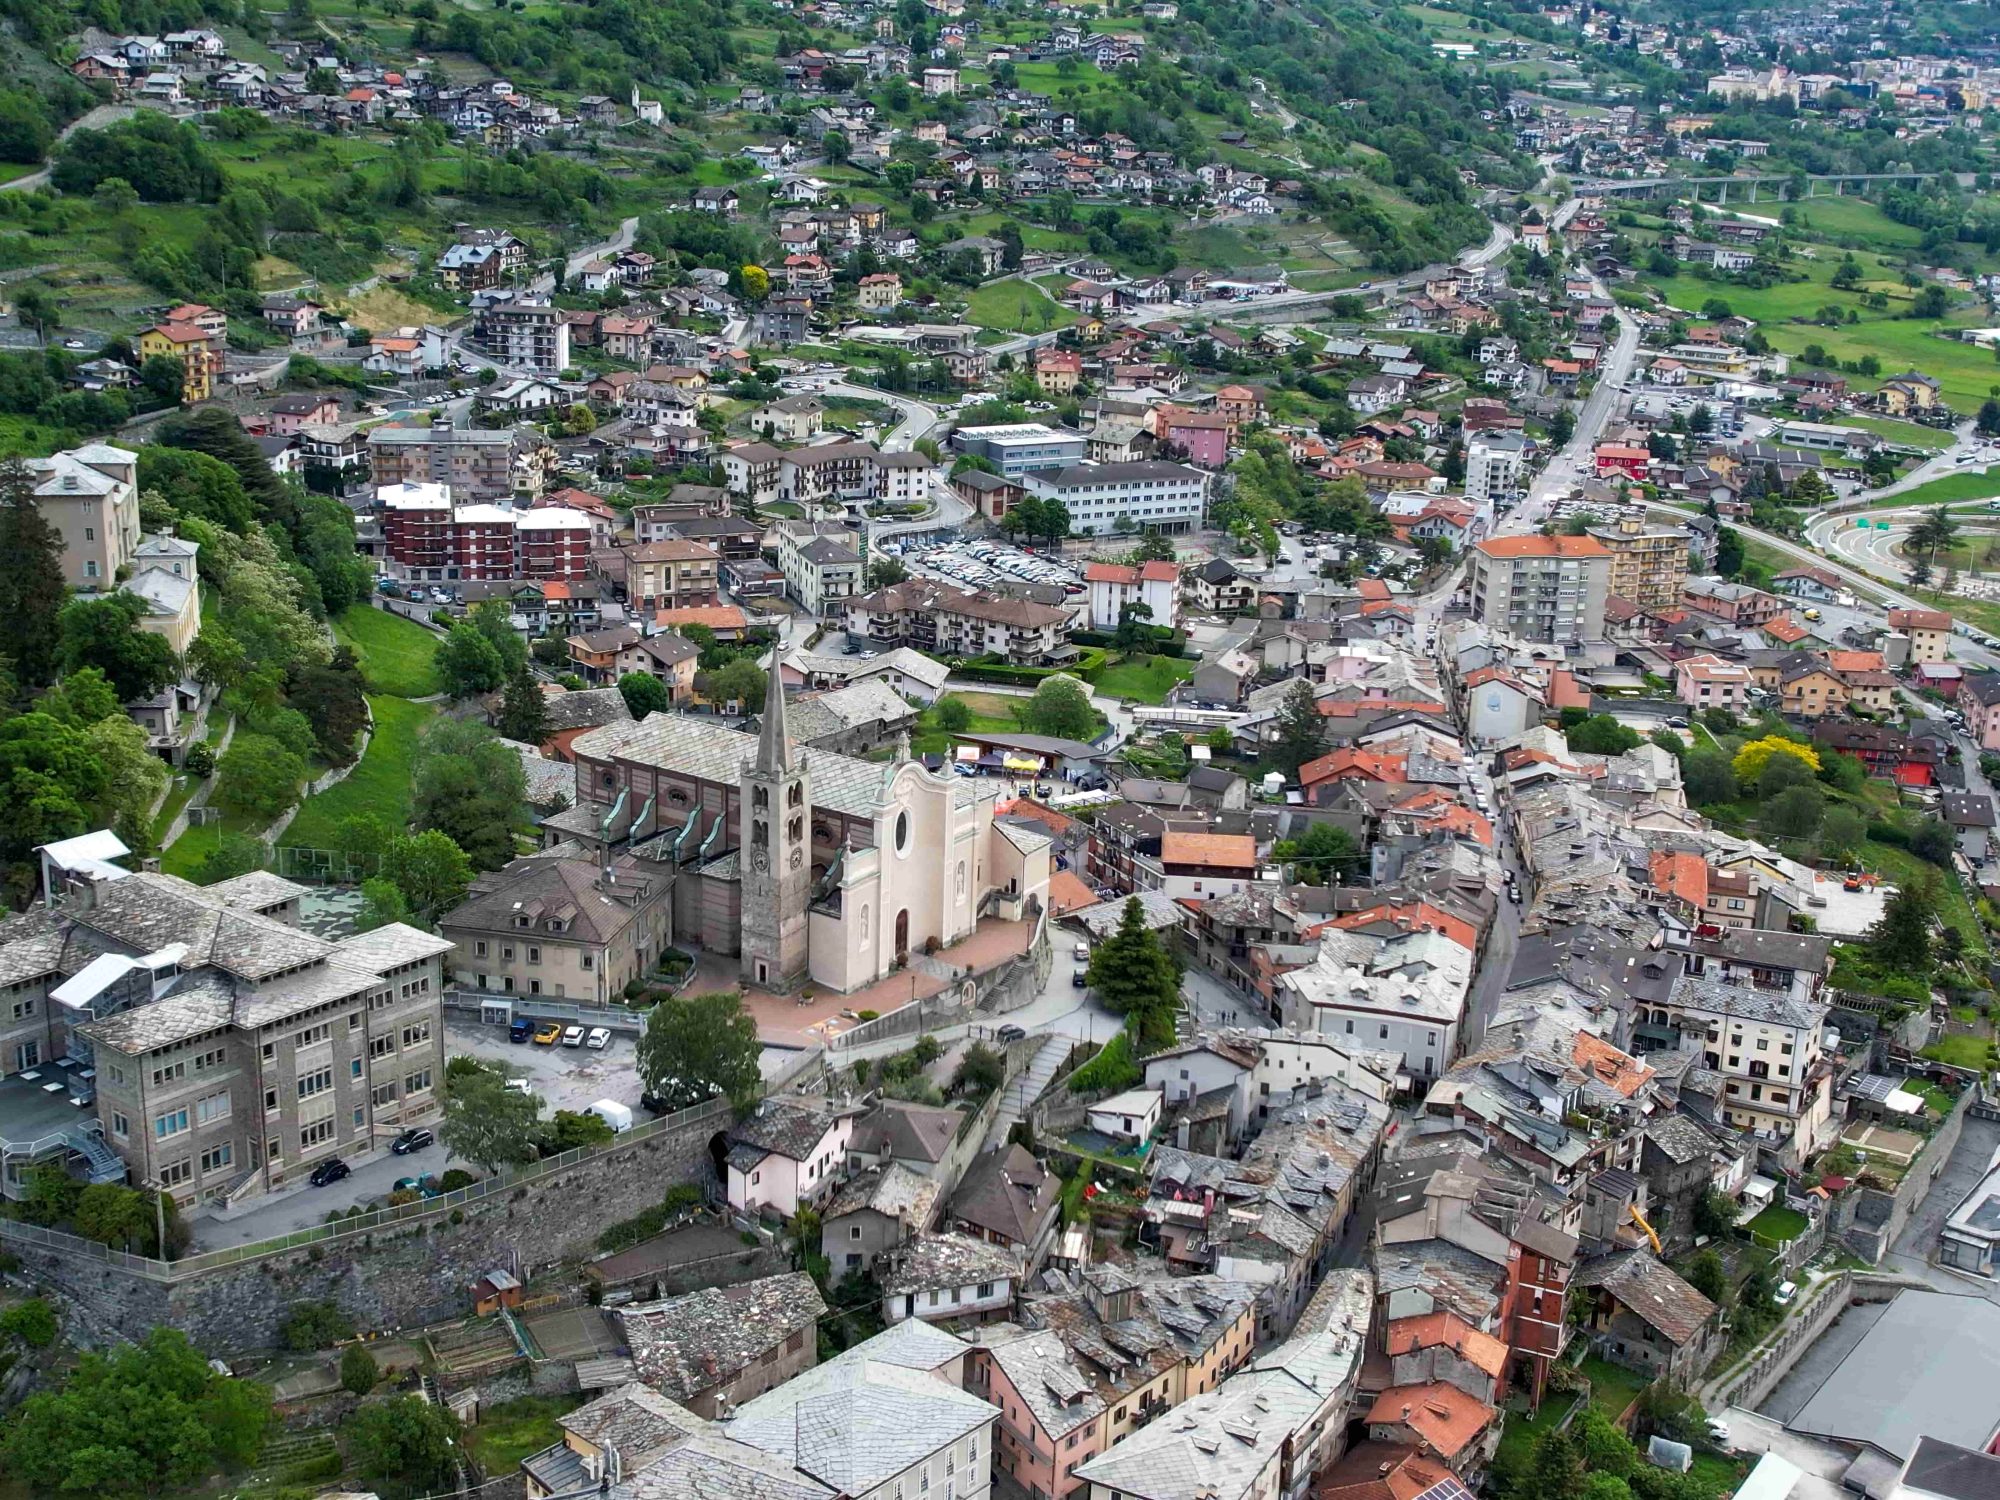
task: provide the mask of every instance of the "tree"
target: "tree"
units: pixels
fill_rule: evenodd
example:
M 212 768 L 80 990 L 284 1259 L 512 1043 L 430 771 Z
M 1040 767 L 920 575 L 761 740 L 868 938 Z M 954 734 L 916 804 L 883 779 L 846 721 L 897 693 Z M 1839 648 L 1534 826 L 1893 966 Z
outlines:
M 698 675 L 697 688 L 710 703 L 718 705 L 736 703 L 746 713 L 761 703 L 766 693 L 766 673 L 749 657 L 738 657 L 717 670 Z
M 513 829 L 526 795 L 525 775 L 518 754 L 483 724 L 446 718 L 434 723 L 420 741 L 413 765 L 412 790 L 413 826 L 420 830 L 437 830 L 450 838 L 478 870 L 498 869 L 514 856 Z
M 746 264 L 741 267 L 740 278 L 744 296 L 752 302 L 760 302 L 769 296 L 771 284 L 769 273 L 761 266 Z
M 1809 773 L 1818 773 L 1820 758 L 1810 745 L 1778 735 L 1769 735 L 1745 744 L 1733 758 L 1732 769 L 1738 780 L 1746 789 L 1756 786 L 1772 758 L 1781 755 L 1793 757 L 1800 761 Z
M 107 1353 L 85 1353 L 59 1389 L 38 1391 L 17 1410 L 0 1444 L 0 1458 L 11 1478 L 38 1494 L 76 1493 L 115 1496 L 192 1488 L 218 1465 L 240 1465 L 254 1458 L 272 1418 L 267 1388 L 217 1374 L 182 1332 L 157 1325 L 138 1343 L 120 1344 Z
M 1533 1456 L 1528 1491 L 1539 1500 L 1581 1500 L 1585 1475 L 1576 1440 L 1567 1429 L 1552 1427 L 1537 1440 Z
M 558 1155 L 566 1151 L 600 1145 L 610 1141 L 615 1133 L 609 1124 L 595 1113 L 557 1110 L 543 1131 L 540 1140 L 540 1149 L 544 1155 Z
M 369 718 L 362 678 L 352 651 L 342 645 L 326 664 L 306 664 L 294 669 L 288 681 L 285 694 L 287 705 L 301 712 L 309 723 L 320 755 L 333 764 L 347 764 L 355 758 L 358 739 Z
M 1689 1264 L 1685 1280 L 1717 1306 L 1726 1304 L 1729 1290 L 1728 1274 L 1719 1254 L 1711 1247 L 1697 1253 Z
M 1099 730 L 1100 720 L 1084 686 L 1075 678 L 1059 674 L 1043 680 L 1022 711 L 1024 727 L 1039 734 L 1088 742 Z
M 1277 841 L 1272 856 L 1280 862 L 1297 866 L 1296 877 L 1300 883 L 1308 885 L 1327 885 L 1348 883 L 1359 876 L 1363 852 L 1349 831 L 1330 823 L 1315 822 L 1298 838 Z
M 1154 641 L 1153 629 L 1149 624 L 1153 614 L 1151 608 L 1143 603 L 1131 602 L 1121 606 L 1113 643 L 1115 648 L 1124 656 L 1147 655 Z
M 1116 932 L 1093 952 L 1085 977 L 1105 1009 L 1126 1017 L 1135 1053 L 1172 1043 L 1174 1033 L 1174 1015 L 1179 999 L 1180 966 L 1159 937 L 1147 924 L 1143 907 L 1136 898 L 1127 898 Z
M 1005 1060 L 1000 1052 L 984 1043 L 975 1042 L 963 1054 L 952 1078 L 951 1089 L 956 1094 L 986 1097 L 1005 1082 Z
M 487 1175 L 533 1158 L 540 1103 L 535 1095 L 510 1088 L 502 1075 L 480 1065 L 447 1073 L 444 1082 L 444 1108 L 438 1134 L 453 1155 L 481 1167 Z
M 408 903 L 398 885 L 390 879 L 376 875 L 361 882 L 362 907 L 355 917 L 355 930 L 365 932 L 393 923 L 406 922 L 410 915 Z
M 1779 754 L 1771 756 L 1753 785 L 1760 801 L 1770 802 L 1786 790 L 1803 786 L 1816 786 L 1813 775 L 1797 757 Z
M 869 590 L 877 590 L 889 587 L 906 580 L 909 575 L 907 568 L 899 558 L 892 556 L 877 556 L 870 561 L 867 572 L 866 585 Z
M 445 692 L 455 699 L 493 691 L 501 686 L 506 676 L 506 667 L 499 651 L 487 637 L 470 623 L 461 622 L 453 625 L 435 653 L 435 669 Z
M 669 688 L 658 678 L 646 672 L 629 672 L 621 675 L 617 685 L 629 711 L 635 719 L 642 719 L 651 713 L 668 711 L 672 703 Z
M 1912 853 L 1934 865 L 1949 868 L 1956 846 L 1956 840 L 1949 825 L 1937 818 L 1927 818 L 1911 830 L 1909 846 Z
M 1925 512 L 1909 533 L 1906 546 L 1911 553 L 1922 553 L 1926 562 L 1934 567 L 1939 550 L 1948 550 L 1956 540 L 1961 530 L 1960 524 L 1945 506 L 1939 506 Z
M 1803 839 L 1812 836 L 1820 826 L 1825 810 L 1825 798 L 1816 785 L 1807 783 L 1790 787 L 1767 804 L 1762 819 L 1764 826 L 1779 836 Z
M 361 1482 L 387 1500 L 406 1500 L 447 1490 L 457 1482 L 455 1447 L 456 1423 L 442 1407 L 410 1395 L 360 1407 L 344 1426 L 343 1435 Z
M 687 998 L 667 998 L 654 1006 L 637 1048 L 637 1066 L 647 1092 L 680 1103 L 694 1103 L 716 1088 L 740 1109 L 757 1099 L 761 1082 L 758 1064 L 761 1048 L 754 1019 L 745 1011 L 740 994 L 730 990 Z
M 1937 877 L 1925 872 L 1905 882 L 1887 901 L 1882 914 L 1868 935 L 1873 957 L 1883 970 L 1921 976 L 1927 975 L 1931 969 L 1933 934 L 1938 901 Z
M 546 696 L 530 671 L 525 666 L 508 680 L 498 721 L 498 733 L 504 739 L 518 743 L 539 746 L 550 736 Z
M 525 639 L 512 627 L 510 606 L 502 600 L 487 600 L 474 605 L 468 613 L 466 621 L 492 644 L 502 663 L 503 674 L 510 677 L 524 668 L 529 657 Z
M 180 677 L 180 662 L 165 637 L 140 629 L 138 622 L 147 608 L 136 595 L 119 592 L 96 598 L 77 598 L 63 608 L 59 617 L 62 669 L 66 675 L 92 666 L 105 674 L 121 703 L 145 699 Z
M 379 1380 L 380 1372 L 372 1354 L 362 1344 L 352 1344 L 343 1352 L 339 1368 L 340 1380 L 342 1387 L 354 1395 L 365 1395 Z
M 1843 804 L 1837 804 L 1826 809 L 1819 828 L 1818 845 L 1822 857 L 1830 863 L 1845 865 L 1858 854 L 1866 838 L 1866 820 L 1857 810 Z
M 1618 722 L 1616 718 L 1608 714 L 1599 714 L 1590 717 L 1566 732 L 1568 747 L 1575 752 L 1606 755 L 1618 755 L 1637 747 L 1643 741 L 1637 732 Z
M 64 542 L 35 500 L 33 481 L 18 458 L 0 463 L 0 557 L 7 561 L 0 569 L 0 659 L 10 664 L 17 689 L 32 693 L 56 678 L 58 667 L 58 620 L 67 594 L 62 565 Z
M 1989 397 L 1980 406 L 1976 419 L 1976 430 L 1983 436 L 1991 436 L 2000 435 L 2000 399 Z
M 351 1320 L 336 1304 L 326 1301 L 294 1302 L 278 1329 L 281 1346 L 294 1352 L 307 1352 L 327 1348 L 355 1336 Z
M 186 364 L 182 358 L 167 353 L 146 357 L 139 371 L 139 389 L 155 403 L 172 405 L 180 402 L 187 385 Z
M 270 821 L 292 805 L 308 771 L 303 759 L 272 737 L 253 733 L 238 733 L 217 764 L 217 780 L 210 799 L 223 809 Z
M 1718 1190 L 1710 1190 L 1695 1202 L 1693 1229 L 1696 1235 L 1713 1239 L 1726 1234 L 1735 1223 L 1740 1212 L 1740 1206 L 1737 1200 Z
M 434 922 L 461 900 L 472 882 L 473 866 L 467 855 L 448 835 L 434 828 L 416 834 L 394 836 L 382 854 L 382 875 L 399 891 L 406 911 Z
M 1319 711 L 1311 683 L 1301 678 L 1289 688 L 1281 702 L 1276 719 L 1276 741 L 1272 752 L 1290 778 L 1296 779 L 1302 766 L 1320 755 L 1325 745 L 1325 721 Z
M 1851 795 L 1858 795 L 1864 790 L 1868 778 L 1866 766 L 1857 756 L 1843 752 L 1836 751 L 1824 755 L 1818 778 L 1823 784 Z
M 938 698 L 933 706 L 933 718 L 938 727 L 952 734 L 962 733 L 969 729 L 972 719 L 971 710 L 964 700 L 956 695 L 947 694 Z
M 31 1349 L 44 1349 L 53 1343 L 59 1330 L 56 1315 L 48 1303 L 39 1297 L 32 1297 L 0 1312 L 0 1332 L 19 1339 Z

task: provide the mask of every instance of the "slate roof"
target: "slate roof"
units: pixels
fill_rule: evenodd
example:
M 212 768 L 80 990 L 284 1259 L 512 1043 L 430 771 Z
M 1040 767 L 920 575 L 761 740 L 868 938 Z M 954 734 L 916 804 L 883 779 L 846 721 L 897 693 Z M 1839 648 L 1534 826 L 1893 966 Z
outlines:
M 1716 1305 L 1649 1252 L 1636 1251 L 1588 1263 L 1580 1269 L 1577 1280 L 1582 1286 L 1602 1288 L 1636 1316 L 1680 1348 L 1694 1341 L 1716 1312 Z
M 554 858 L 543 855 L 518 859 L 499 871 L 480 877 L 467 899 L 441 919 L 446 929 L 529 935 L 554 932 L 559 921 L 563 938 L 580 942 L 606 942 L 638 918 L 642 902 L 632 897 L 645 888 L 646 869 L 628 856 L 621 856 L 613 867 L 625 899 L 615 898 L 601 889 L 602 867 L 593 859 Z M 525 916 L 531 925 L 521 928 L 518 919 Z
M 1017 1144 L 980 1155 L 968 1169 L 949 1208 L 953 1216 L 1017 1245 L 1031 1243 L 1059 1198 L 1059 1183 L 1033 1155 Z
M 964 1118 L 962 1110 L 884 1099 L 856 1124 L 849 1148 L 858 1153 L 934 1163 L 943 1157 Z
M 609 1489 L 607 1500 L 721 1500 L 830 1500 L 835 1491 L 800 1473 L 782 1459 L 711 1431 L 689 1439 L 653 1464 Z
M 729 1380 L 798 1332 L 810 1337 L 827 1308 L 811 1278 L 802 1272 L 791 1272 L 730 1287 L 704 1289 L 681 1297 L 620 1308 L 617 1313 L 636 1368 L 642 1379 L 672 1401 L 686 1401 Z
M 733 1126 L 729 1136 L 732 1149 L 738 1145 L 748 1146 L 763 1154 L 779 1154 L 796 1161 L 808 1160 L 816 1146 L 837 1121 L 842 1111 L 828 1102 L 794 1097 L 781 1097 L 764 1100 L 754 1114 Z
M 594 729 L 604 725 L 631 721 L 632 716 L 621 691 L 615 687 L 595 689 L 583 689 L 545 695 L 546 723 L 551 734 L 574 729 Z
M 1700 1124 L 1688 1116 L 1676 1114 L 1662 1117 L 1649 1123 L 1645 1130 L 1646 1138 L 1671 1160 L 1682 1165 L 1706 1159 L 1716 1146 L 1714 1140 Z
M 597 1447 L 615 1446 L 626 1471 L 636 1470 L 705 1427 L 704 1420 L 643 1383 L 634 1381 L 603 1394 L 559 1419 L 560 1427 Z
M 895 1267 L 880 1279 L 885 1296 L 946 1287 L 958 1288 L 1011 1279 L 1018 1283 L 1023 1270 L 1020 1256 L 1002 1247 L 961 1234 L 922 1235 L 898 1253 Z M 906 1169 L 891 1168 L 908 1176 Z
M 861 1495 L 995 1421 L 998 1409 L 920 1369 L 900 1368 L 872 1359 L 871 1339 L 769 1391 L 741 1407 L 725 1429 L 729 1436 L 791 1463 L 804 1474 L 845 1494 Z
M 1060 1438 L 1097 1418 L 1107 1405 L 1076 1366 L 1060 1338 L 1050 1330 L 1023 1331 L 1013 1328 L 1002 1343 L 983 1339 L 995 1364 L 1005 1373 L 1038 1425 L 1053 1438 Z
M 923 1229 L 931 1219 L 941 1190 L 938 1182 L 891 1160 L 887 1165 L 865 1168 L 844 1182 L 822 1212 L 822 1222 L 830 1224 L 841 1216 L 869 1209 L 906 1225 L 905 1233 Z

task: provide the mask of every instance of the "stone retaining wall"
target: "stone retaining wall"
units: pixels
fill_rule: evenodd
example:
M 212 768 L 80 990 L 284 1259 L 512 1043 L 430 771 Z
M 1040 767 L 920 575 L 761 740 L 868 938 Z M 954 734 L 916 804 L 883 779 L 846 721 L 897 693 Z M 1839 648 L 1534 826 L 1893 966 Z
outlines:
M 295 1303 L 316 1300 L 334 1301 L 362 1328 L 408 1328 L 469 1313 L 468 1285 L 490 1269 L 508 1269 L 525 1280 L 593 1252 L 599 1232 L 659 1201 L 669 1187 L 686 1182 L 709 1188 L 715 1177 L 708 1142 L 725 1125 L 704 1119 L 583 1159 L 573 1167 L 464 1206 L 449 1216 L 394 1225 L 358 1237 L 322 1241 L 267 1257 L 168 1280 L 53 1248 L 10 1241 L 23 1275 L 65 1303 L 67 1323 L 91 1342 L 109 1342 L 161 1323 L 180 1329 L 211 1354 L 272 1347 L 280 1321 Z
M 1953 1109 L 1914 1160 L 1892 1195 L 1868 1188 L 1858 1191 L 1851 1220 L 1842 1237 L 1851 1251 L 1878 1266 L 1905 1228 L 1911 1214 L 1924 1199 L 1950 1158 L 1961 1136 L 1967 1111 L 1981 1093 L 1976 1087 L 1963 1090 Z

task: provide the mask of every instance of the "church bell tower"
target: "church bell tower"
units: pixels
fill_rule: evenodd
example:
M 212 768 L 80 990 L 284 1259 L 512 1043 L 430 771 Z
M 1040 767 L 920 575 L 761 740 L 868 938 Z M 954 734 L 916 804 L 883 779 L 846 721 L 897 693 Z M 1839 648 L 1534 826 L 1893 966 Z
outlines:
M 743 984 L 781 993 L 796 988 L 809 978 L 807 912 L 812 880 L 810 831 L 811 813 L 809 774 L 803 755 L 794 752 L 787 737 L 785 700 L 780 667 L 774 655 L 769 675 L 766 702 L 755 759 L 745 763 L 741 781 L 739 872 L 741 902 L 740 973 Z

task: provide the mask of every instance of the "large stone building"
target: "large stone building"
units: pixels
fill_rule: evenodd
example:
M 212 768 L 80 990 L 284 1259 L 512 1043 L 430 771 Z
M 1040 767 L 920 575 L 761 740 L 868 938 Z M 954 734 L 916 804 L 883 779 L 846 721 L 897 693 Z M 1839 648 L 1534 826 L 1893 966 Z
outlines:
M 303 888 L 261 871 L 206 887 L 93 859 L 54 905 L 0 924 L 0 983 L 6 987 L 12 1019 L 0 1037 L 0 1055 L 12 1075 L 0 1083 L 0 1192 L 19 1198 L 28 1172 L 44 1161 L 66 1162 L 89 1180 L 160 1184 L 180 1199 L 253 1196 L 292 1181 L 330 1158 L 378 1149 L 404 1127 L 436 1117 L 443 1072 L 442 939 L 398 923 L 332 942 L 293 926 Z
M 964 778 L 934 774 L 902 754 L 884 763 L 796 747 L 790 740 L 780 673 L 772 673 L 759 735 L 755 739 L 706 719 L 663 714 L 591 731 L 574 741 L 579 804 L 548 822 L 548 833 L 607 848 L 627 848 L 673 881 L 673 939 L 739 957 L 744 983 L 780 990 L 806 981 L 844 993 L 882 978 L 933 943 L 942 947 L 970 935 L 982 914 L 1021 919 L 1046 898 L 1051 865 L 1047 838 L 994 821 L 992 790 Z
M 61 537 L 64 581 L 72 589 L 95 591 L 112 587 L 120 571 L 130 565 L 141 542 L 136 453 L 103 443 L 94 443 L 42 459 L 28 459 L 26 464 L 37 508 Z

